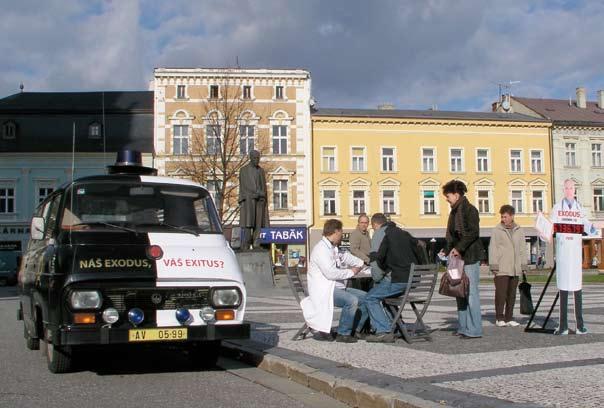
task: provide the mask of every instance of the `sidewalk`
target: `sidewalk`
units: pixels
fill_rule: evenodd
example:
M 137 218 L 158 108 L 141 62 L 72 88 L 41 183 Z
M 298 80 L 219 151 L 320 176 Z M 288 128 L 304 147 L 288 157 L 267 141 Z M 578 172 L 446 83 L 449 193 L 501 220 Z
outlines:
M 246 319 L 253 324 L 252 340 L 226 343 L 224 348 L 232 355 L 257 364 L 265 370 L 284 376 L 343 401 L 352 406 L 369 407 L 507 407 L 559 406 L 564 407 L 600 407 L 604 398 L 604 285 L 590 285 L 584 287 L 584 317 L 591 334 L 582 336 L 572 335 L 560 337 L 547 334 L 525 333 L 522 326 L 517 328 L 499 328 L 494 325 L 493 285 L 481 285 L 484 338 L 464 341 L 450 335 L 457 319 L 454 300 L 436 295 L 424 319 L 434 330 L 434 341 L 408 344 L 400 340 L 393 344 L 373 344 L 362 341 L 352 344 L 318 342 L 311 338 L 294 342 L 290 339 L 303 323 L 302 314 L 288 287 L 285 276 L 278 276 L 276 288 L 249 297 Z M 556 291 L 552 288 L 540 310 L 540 316 L 546 316 Z M 533 299 L 537 300 L 542 288 L 533 285 Z M 526 324 L 527 317 L 516 314 L 517 320 Z

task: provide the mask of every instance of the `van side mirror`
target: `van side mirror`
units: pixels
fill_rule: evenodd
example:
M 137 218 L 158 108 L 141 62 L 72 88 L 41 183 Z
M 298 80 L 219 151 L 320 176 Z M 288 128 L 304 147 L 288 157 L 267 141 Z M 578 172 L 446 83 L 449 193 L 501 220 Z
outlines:
M 44 219 L 41 217 L 33 217 L 31 223 L 30 229 L 31 233 L 31 238 L 35 240 L 40 240 L 43 238 L 44 232 Z

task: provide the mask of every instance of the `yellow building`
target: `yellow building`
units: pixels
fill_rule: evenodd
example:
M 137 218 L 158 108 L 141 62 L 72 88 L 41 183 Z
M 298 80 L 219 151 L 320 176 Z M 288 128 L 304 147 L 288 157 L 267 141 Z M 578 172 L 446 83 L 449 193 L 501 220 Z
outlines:
M 537 211 L 547 212 L 552 203 L 549 121 L 516 114 L 463 112 L 342 109 L 319 109 L 312 112 L 313 188 L 314 216 L 310 231 L 310 246 L 319 239 L 324 221 L 330 218 L 340 219 L 348 232 L 356 227 L 358 214 L 382 212 L 417 237 L 432 240 L 435 250 L 443 246 L 449 207 L 442 194 L 442 186 L 451 179 L 459 179 L 468 186 L 467 198 L 479 209 L 481 221 L 481 237 L 488 238 L 492 229 L 499 221 L 499 207 L 504 204 L 511 204 L 517 209 L 516 222 L 523 227 L 533 243 L 531 250 L 535 258 L 540 254 L 533 222 Z

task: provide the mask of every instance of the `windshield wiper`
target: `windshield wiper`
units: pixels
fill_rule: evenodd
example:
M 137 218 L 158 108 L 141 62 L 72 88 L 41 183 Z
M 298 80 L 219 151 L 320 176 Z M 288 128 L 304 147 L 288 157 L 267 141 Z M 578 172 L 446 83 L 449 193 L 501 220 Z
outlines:
M 198 236 L 200 234 L 190 229 L 183 227 L 173 225 L 163 222 L 161 222 L 156 225 L 166 226 L 171 228 L 174 229 Z
M 118 225 L 105 222 L 97 221 L 93 222 L 82 222 L 75 224 L 71 225 L 71 227 L 79 226 L 84 225 L 101 225 L 111 227 L 125 231 L 133 233 L 137 235 L 139 234 L 139 231 L 138 231 L 134 229 Z

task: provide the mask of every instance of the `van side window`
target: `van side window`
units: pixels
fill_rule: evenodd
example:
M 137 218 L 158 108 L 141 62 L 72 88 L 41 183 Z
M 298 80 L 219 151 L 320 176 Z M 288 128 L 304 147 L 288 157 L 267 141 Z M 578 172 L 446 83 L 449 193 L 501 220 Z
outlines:
M 44 210 L 47 212 L 47 216 L 45 218 L 45 223 L 46 227 L 45 234 L 45 238 L 49 238 L 53 236 L 55 231 L 57 227 L 57 218 L 59 211 L 60 204 L 62 196 L 59 194 L 54 197 L 50 203 L 50 210 Z

